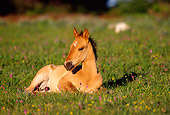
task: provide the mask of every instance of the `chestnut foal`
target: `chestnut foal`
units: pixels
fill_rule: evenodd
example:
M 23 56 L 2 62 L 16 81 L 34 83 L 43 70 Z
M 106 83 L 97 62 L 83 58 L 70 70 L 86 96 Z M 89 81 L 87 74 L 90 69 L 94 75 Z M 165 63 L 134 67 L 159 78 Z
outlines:
M 64 65 L 57 65 L 59 66 L 52 65 L 48 65 L 40 69 L 34 78 L 29 87 L 25 89 L 25 91 L 32 92 L 38 91 L 41 92 L 47 91 L 45 90 L 48 89 L 48 92 L 57 92 L 66 91 L 73 92 L 78 91 L 82 92 L 91 93 L 99 88 L 102 84 L 102 75 L 97 71 L 96 62 L 97 57 L 96 50 L 96 43 L 89 37 L 89 33 L 87 29 L 86 29 L 82 32 L 79 34 L 75 28 L 73 29 L 75 39 L 72 44 L 71 44 L 69 53 L 64 63 Z M 78 64 L 82 63 L 82 65 Z

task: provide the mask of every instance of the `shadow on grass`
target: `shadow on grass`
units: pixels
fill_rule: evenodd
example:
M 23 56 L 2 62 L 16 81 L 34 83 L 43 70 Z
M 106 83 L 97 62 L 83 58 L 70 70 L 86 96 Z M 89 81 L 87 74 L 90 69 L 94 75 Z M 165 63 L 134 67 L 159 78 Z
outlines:
M 124 74 L 122 78 L 115 80 L 109 80 L 105 82 L 104 82 L 102 86 L 105 88 L 113 88 L 119 86 L 125 86 L 126 84 L 135 80 L 137 76 L 137 73 L 133 72 L 130 72 L 130 74 Z

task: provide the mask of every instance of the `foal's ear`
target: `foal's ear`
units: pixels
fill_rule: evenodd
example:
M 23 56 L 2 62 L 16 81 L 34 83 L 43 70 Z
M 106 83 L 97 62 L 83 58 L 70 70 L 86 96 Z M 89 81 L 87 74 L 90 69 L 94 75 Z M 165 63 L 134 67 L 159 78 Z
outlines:
M 79 37 L 78 36 L 78 33 L 75 27 L 73 31 L 75 38 Z
M 84 33 L 83 31 L 83 35 L 84 39 L 88 41 L 89 37 L 89 33 L 87 29 L 85 27 Z

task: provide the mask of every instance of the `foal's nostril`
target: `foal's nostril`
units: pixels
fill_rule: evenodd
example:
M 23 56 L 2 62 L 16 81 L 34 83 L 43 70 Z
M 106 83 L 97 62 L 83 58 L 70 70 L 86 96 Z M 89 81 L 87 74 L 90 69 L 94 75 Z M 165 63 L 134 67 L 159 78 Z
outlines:
M 64 65 L 67 70 L 71 70 L 73 66 L 71 61 L 67 62 L 64 64 Z
M 72 65 L 72 62 L 67 62 L 66 65 L 69 69 Z

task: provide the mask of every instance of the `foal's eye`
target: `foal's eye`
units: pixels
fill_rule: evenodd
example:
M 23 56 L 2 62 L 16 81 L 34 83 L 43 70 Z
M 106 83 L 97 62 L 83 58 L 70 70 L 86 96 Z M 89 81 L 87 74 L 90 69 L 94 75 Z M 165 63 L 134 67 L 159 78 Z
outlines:
M 80 48 L 77 50 L 81 51 L 85 48 L 83 47 L 81 48 Z

